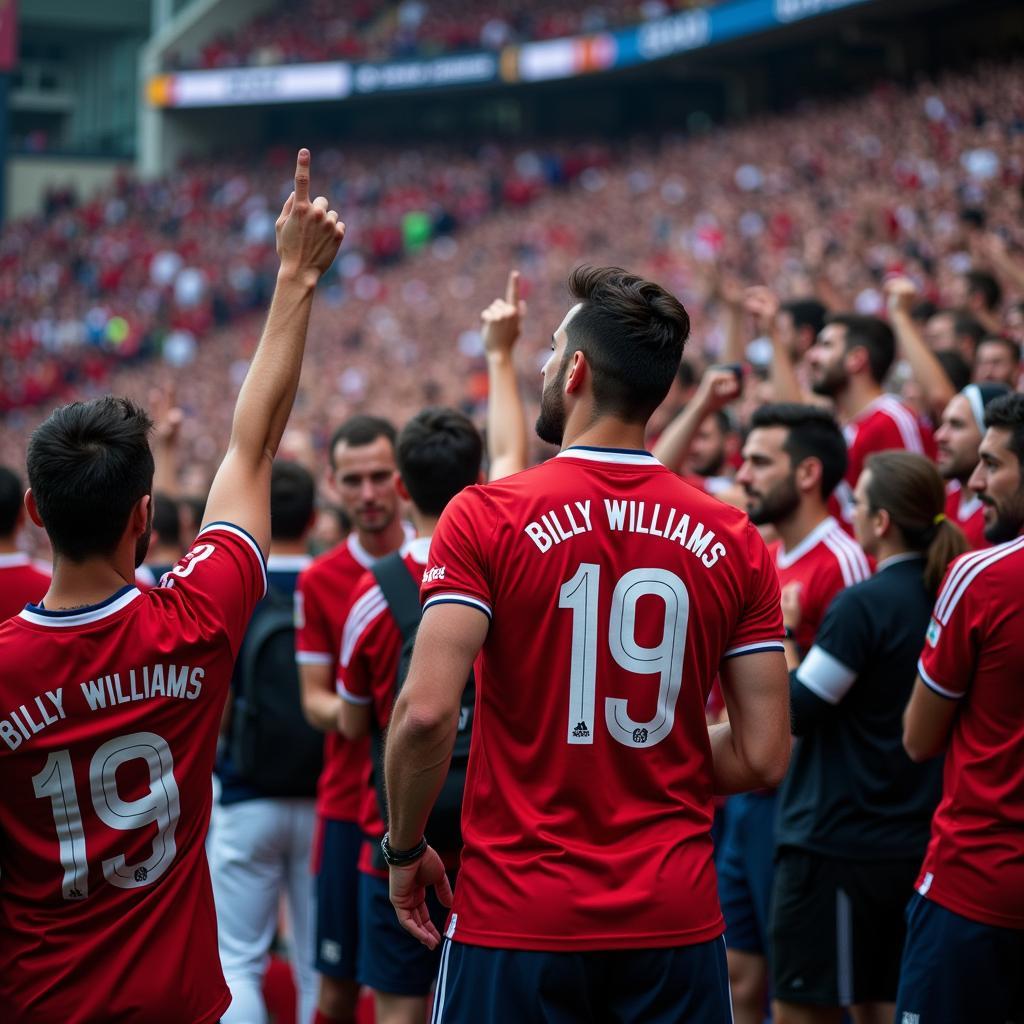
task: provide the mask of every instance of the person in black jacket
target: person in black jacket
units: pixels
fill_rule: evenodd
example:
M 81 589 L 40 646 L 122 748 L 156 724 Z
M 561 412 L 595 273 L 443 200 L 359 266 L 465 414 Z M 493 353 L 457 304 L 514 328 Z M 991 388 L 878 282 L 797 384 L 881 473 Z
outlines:
M 791 676 L 791 713 L 797 743 L 779 797 L 776 871 L 770 929 L 778 1024 L 840 1021 L 843 1007 L 849 1007 L 856 1023 L 892 1022 L 905 925 L 903 915 L 928 839 L 930 818 L 941 792 L 941 763 L 913 764 L 902 748 L 902 713 L 911 692 L 935 594 L 949 562 L 968 548 L 962 532 L 944 516 L 945 488 L 936 467 L 924 457 L 905 451 L 886 451 L 870 456 L 854 491 L 854 532 L 859 545 L 878 562 L 875 576 L 840 592 L 831 604 L 809 653 Z

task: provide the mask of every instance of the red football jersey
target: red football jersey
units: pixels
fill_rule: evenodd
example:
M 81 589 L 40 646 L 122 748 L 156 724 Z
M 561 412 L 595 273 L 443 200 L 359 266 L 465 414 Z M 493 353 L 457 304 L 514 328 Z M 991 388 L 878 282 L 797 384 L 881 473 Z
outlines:
M 836 594 L 845 587 L 868 578 L 871 574 L 870 564 L 862 549 L 852 540 L 835 519 L 829 516 L 790 551 L 783 551 L 781 541 L 775 541 L 769 548 L 779 577 L 780 589 L 794 583 L 800 587 L 801 619 L 793 635 L 802 652 L 810 650 L 825 613 Z
M 964 489 L 958 480 L 949 480 L 946 487 L 947 495 L 945 515 L 962 530 L 970 546 L 975 549 L 985 548 L 991 546 L 984 536 L 984 506 L 979 497 L 971 491 Z
M 336 667 L 343 628 L 355 585 L 374 561 L 353 532 L 344 542 L 315 560 L 297 579 L 296 602 L 298 627 L 296 635 L 297 659 L 299 664 L 323 664 Z M 350 742 L 336 732 L 326 734 L 323 768 L 318 785 L 317 812 L 320 816 L 336 820 L 355 822 L 359 819 L 369 755 L 368 740 Z
M 211 810 L 211 778 L 220 722 L 235 657 L 254 607 L 266 590 L 266 573 L 260 550 L 244 530 L 221 522 L 207 527 L 160 587 L 145 593 L 128 586 L 101 604 L 65 613 L 30 606 L 0 628 L 0 800 L 3 868 L 0 883 L 0 995 L 5 1022 L 61 1024 L 118 1020 L 173 1024 L 216 1022 L 231 1000 L 219 962 L 215 910 L 204 846 Z
M 932 431 L 910 408 L 891 395 L 883 394 L 873 401 L 843 428 L 848 448 L 848 463 L 845 478 L 836 489 L 834 497 L 843 522 L 852 522 L 850 508 L 853 498 L 853 492 L 868 456 L 880 450 L 903 449 L 934 459 L 936 452 Z
M 460 493 L 447 508 L 433 538 L 422 590 L 425 612 L 447 601 L 476 607 L 493 620 L 476 667 L 477 699 L 463 819 L 464 851 L 448 936 L 482 946 L 546 950 L 664 947 L 704 942 L 723 932 L 712 855 L 712 763 L 704 708 L 723 658 L 783 648 L 778 580 L 765 545 L 746 515 L 686 484 L 647 453 L 574 447 L 534 469 Z
M 21 553 L 0 554 L 0 622 L 18 614 L 27 604 L 39 602 L 44 596 L 49 587 L 51 575 L 36 563 L 32 562 L 27 554 Z
M 358 705 L 372 705 L 374 720 L 382 730 L 388 725 L 394 700 L 394 687 L 402 645 L 402 637 L 375 577 L 367 571 L 356 586 L 350 611 L 343 631 L 338 668 L 337 689 L 343 699 Z M 367 773 L 359 825 L 366 836 L 379 838 L 385 831 L 375 787 Z M 405 564 L 417 583 L 421 580 L 427 560 L 430 538 L 416 538 L 403 551 Z M 388 877 L 373 869 L 368 851 L 365 847 L 360 858 L 360 869 L 384 877 Z
M 946 908 L 972 920 L 1009 929 L 1024 929 L 1024 686 L 1020 675 L 1024 657 L 1024 604 L 1019 583 L 1024 572 L 1024 536 L 1012 542 L 962 556 L 951 565 L 937 599 L 918 670 L 924 683 L 941 696 L 963 702 L 955 719 L 944 765 L 943 797 L 933 816 L 931 837 L 918 882 L 918 892 Z

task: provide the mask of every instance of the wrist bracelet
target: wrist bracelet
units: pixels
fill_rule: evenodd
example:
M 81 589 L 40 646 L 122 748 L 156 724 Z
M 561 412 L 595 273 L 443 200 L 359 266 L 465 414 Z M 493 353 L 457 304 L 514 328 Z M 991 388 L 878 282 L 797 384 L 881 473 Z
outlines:
M 427 850 L 428 844 L 425 836 L 421 838 L 420 842 L 411 850 L 397 851 L 390 846 L 390 833 L 385 833 L 380 844 L 384 860 L 389 866 L 400 867 L 407 866 L 419 860 Z

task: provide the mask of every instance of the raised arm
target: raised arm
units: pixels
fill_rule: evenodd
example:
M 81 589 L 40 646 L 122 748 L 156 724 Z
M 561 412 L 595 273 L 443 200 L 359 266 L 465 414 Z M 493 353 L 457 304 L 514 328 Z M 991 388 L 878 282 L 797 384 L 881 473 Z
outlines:
M 310 153 L 304 148 L 298 154 L 293 192 L 286 202 L 276 224 L 277 246 L 280 268 L 264 332 L 237 398 L 228 449 L 213 482 L 203 522 L 228 521 L 248 531 L 266 554 L 270 540 L 269 492 L 272 461 L 291 411 L 298 384 L 314 289 L 319 279 L 332 263 L 344 236 L 345 227 L 324 197 L 309 200 Z
M 902 275 L 886 280 L 884 287 L 890 321 L 896 338 L 900 354 L 910 366 L 914 378 L 921 388 L 930 413 L 938 420 L 946 406 L 956 393 L 951 381 L 937 358 L 929 348 L 911 313 L 917 297 L 917 290 L 912 281 Z
M 778 298 L 772 290 L 763 286 L 748 288 L 745 299 L 745 308 L 753 316 L 758 332 L 771 340 L 773 353 L 770 371 L 770 380 L 776 402 L 805 402 L 806 396 L 798 378 L 792 354 L 785 344 L 777 328 L 778 315 L 780 306 Z
M 150 395 L 149 407 L 155 423 L 153 450 L 155 467 L 152 488 L 155 493 L 161 493 L 173 499 L 179 497 L 179 438 L 183 415 L 181 409 L 176 407 L 173 392 L 156 389 Z
M 693 439 L 704 420 L 740 396 L 740 383 L 734 370 L 715 366 L 707 368 L 693 398 L 667 427 L 654 446 L 652 453 L 663 465 L 677 473 L 681 472 Z
M 483 340 L 487 362 L 489 390 L 486 433 L 489 467 L 489 480 L 493 481 L 526 469 L 528 457 L 528 437 L 525 411 L 518 387 L 514 363 L 514 349 L 525 313 L 525 303 L 519 298 L 519 271 L 512 270 L 509 275 L 504 299 L 495 299 L 481 314 Z

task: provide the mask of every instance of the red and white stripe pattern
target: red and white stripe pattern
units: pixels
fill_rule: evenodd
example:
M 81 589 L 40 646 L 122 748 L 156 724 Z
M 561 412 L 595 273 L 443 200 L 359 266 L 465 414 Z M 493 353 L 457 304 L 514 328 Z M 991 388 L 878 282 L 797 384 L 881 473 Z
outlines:
M 341 668 L 347 668 L 357 644 L 370 625 L 387 609 L 387 602 L 379 585 L 375 585 L 355 602 L 350 610 L 343 629 L 340 657 Z
M 829 528 L 820 541 L 833 553 L 840 568 L 844 584 L 847 587 L 867 579 L 871 576 L 871 567 L 866 556 L 860 547 L 835 520 L 829 518 Z
M 1024 536 L 1001 545 L 964 555 L 955 563 L 939 593 L 933 615 L 934 619 L 942 626 L 947 625 L 957 605 L 970 586 L 986 569 L 1012 554 L 1024 550 Z
M 925 454 L 925 447 L 920 423 L 917 417 L 907 406 L 891 395 L 882 395 L 873 406 L 874 410 L 884 412 L 893 422 L 899 432 L 906 450 L 920 454 Z

